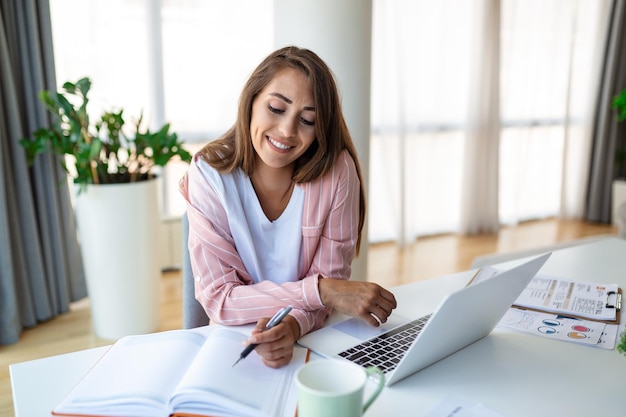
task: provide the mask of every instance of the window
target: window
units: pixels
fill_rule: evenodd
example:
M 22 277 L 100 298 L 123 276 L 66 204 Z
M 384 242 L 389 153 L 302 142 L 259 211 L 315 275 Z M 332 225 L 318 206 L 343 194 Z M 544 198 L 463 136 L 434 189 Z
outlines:
M 234 121 L 238 97 L 245 79 L 262 58 L 273 49 L 273 2 L 269 0 L 240 0 L 232 2 L 206 0 L 51 0 L 51 7 L 58 83 L 88 75 L 93 81 L 92 111 L 112 105 L 124 106 L 127 115 L 143 114 L 153 126 L 171 121 L 172 129 L 195 149 L 224 132 Z M 372 131 L 370 148 L 369 221 L 370 241 L 411 240 L 418 236 L 458 230 L 460 221 L 464 154 L 468 108 L 472 102 L 469 77 L 471 61 L 476 52 L 471 44 L 476 13 L 486 2 L 461 0 L 373 0 Z M 582 209 L 591 106 L 595 92 L 595 76 L 604 35 L 603 17 L 611 2 L 607 0 L 491 0 L 500 7 L 500 25 L 495 34 L 500 39 L 500 89 L 499 220 L 503 223 L 553 216 L 566 212 L 575 216 Z M 176 216 L 185 209 L 175 187 L 186 166 L 170 166 L 164 176 L 165 215 Z
M 240 0 L 234 1 L 196 0 L 50 0 L 57 83 L 89 76 L 92 80 L 90 111 L 95 115 L 112 106 L 124 108 L 126 117 L 139 117 L 141 113 L 150 126 L 160 126 L 167 121 L 173 129 L 193 150 L 224 132 L 235 120 L 237 101 L 244 82 L 257 63 L 273 49 L 273 13 L 271 0 Z M 164 216 L 178 216 L 184 211 L 184 203 L 177 193 L 177 184 L 186 164 L 172 164 L 164 174 Z
M 500 37 L 500 82 L 495 78 L 491 87 L 500 90 L 499 209 L 499 222 L 507 224 L 565 214 L 582 217 L 591 108 L 595 95 L 595 77 L 604 38 L 603 17 L 611 1 L 535 0 L 507 0 L 488 2 L 408 0 L 374 0 L 372 90 L 372 132 L 370 157 L 369 224 L 370 241 L 397 240 L 407 242 L 419 236 L 459 230 L 462 205 L 463 170 L 468 108 L 476 97 L 470 96 L 470 60 L 477 52 L 471 42 L 476 31 L 470 23 L 475 19 L 480 7 L 500 6 L 500 27 L 491 35 Z M 487 158 L 487 149 L 477 158 Z M 482 193 L 480 186 L 471 193 Z

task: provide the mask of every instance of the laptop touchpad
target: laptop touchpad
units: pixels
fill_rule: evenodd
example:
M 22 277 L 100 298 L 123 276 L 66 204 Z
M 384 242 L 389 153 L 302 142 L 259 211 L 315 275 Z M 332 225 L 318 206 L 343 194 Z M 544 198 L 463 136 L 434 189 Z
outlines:
M 392 314 L 389 318 L 387 322 L 377 327 L 372 326 L 359 318 L 352 318 L 340 322 L 332 326 L 332 328 L 347 334 L 360 340 L 366 340 L 372 338 L 389 330 L 404 324 L 410 321 L 406 318 L 398 315 Z

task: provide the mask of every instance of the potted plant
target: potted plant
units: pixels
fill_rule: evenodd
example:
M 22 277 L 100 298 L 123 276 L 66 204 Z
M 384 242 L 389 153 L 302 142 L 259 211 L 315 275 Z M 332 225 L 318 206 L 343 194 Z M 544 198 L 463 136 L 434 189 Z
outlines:
M 49 151 L 60 156 L 59 161 L 76 186 L 75 208 L 79 239 L 84 265 L 95 334 L 106 339 L 116 339 L 125 335 L 150 332 L 155 330 L 158 323 L 159 265 L 155 258 L 158 251 L 160 213 L 158 197 L 159 193 L 157 169 L 164 166 L 174 158 L 189 162 L 192 155 L 182 147 L 182 143 L 167 124 L 157 131 L 142 128 L 142 117 L 131 125 L 124 120 L 123 110 L 105 111 L 94 124 L 88 112 L 90 79 L 85 77 L 74 83 L 67 81 L 59 92 L 41 91 L 39 98 L 53 117 L 51 126 L 37 129 L 31 138 L 24 138 L 20 142 L 26 151 L 29 163 L 33 163 L 38 153 Z
M 621 135 L 618 139 L 620 142 L 615 157 L 615 170 L 616 176 L 612 185 L 612 223 L 616 225 L 620 224 L 617 214 L 620 206 L 626 203 L 626 135 Z M 626 120 L 626 88 L 613 98 L 612 107 L 616 110 L 618 123 Z

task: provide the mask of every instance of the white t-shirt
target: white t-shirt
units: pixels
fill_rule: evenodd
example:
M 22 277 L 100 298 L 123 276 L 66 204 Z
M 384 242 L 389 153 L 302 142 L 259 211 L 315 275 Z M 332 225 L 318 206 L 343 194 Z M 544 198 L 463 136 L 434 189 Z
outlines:
M 198 160 L 198 167 L 209 184 L 215 189 L 221 200 L 228 217 L 229 226 L 238 252 L 248 272 L 256 282 L 267 280 L 278 283 L 296 281 L 299 274 L 302 237 L 302 218 L 304 203 L 304 190 L 296 185 L 286 208 L 278 219 L 270 221 L 263 211 L 250 179 L 240 168 L 228 174 L 221 174 L 202 160 Z

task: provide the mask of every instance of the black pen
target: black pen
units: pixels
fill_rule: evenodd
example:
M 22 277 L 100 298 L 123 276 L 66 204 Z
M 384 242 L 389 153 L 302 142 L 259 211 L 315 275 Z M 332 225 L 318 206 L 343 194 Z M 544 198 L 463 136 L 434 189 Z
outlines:
M 277 312 L 270 320 L 266 325 L 265 330 L 271 329 L 280 323 L 288 314 L 292 310 L 292 306 L 287 306 Z M 231 366 L 234 367 L 240 361 L 248 356 L 259 344 L 251 344 L 246 346 L 235 363 Z

